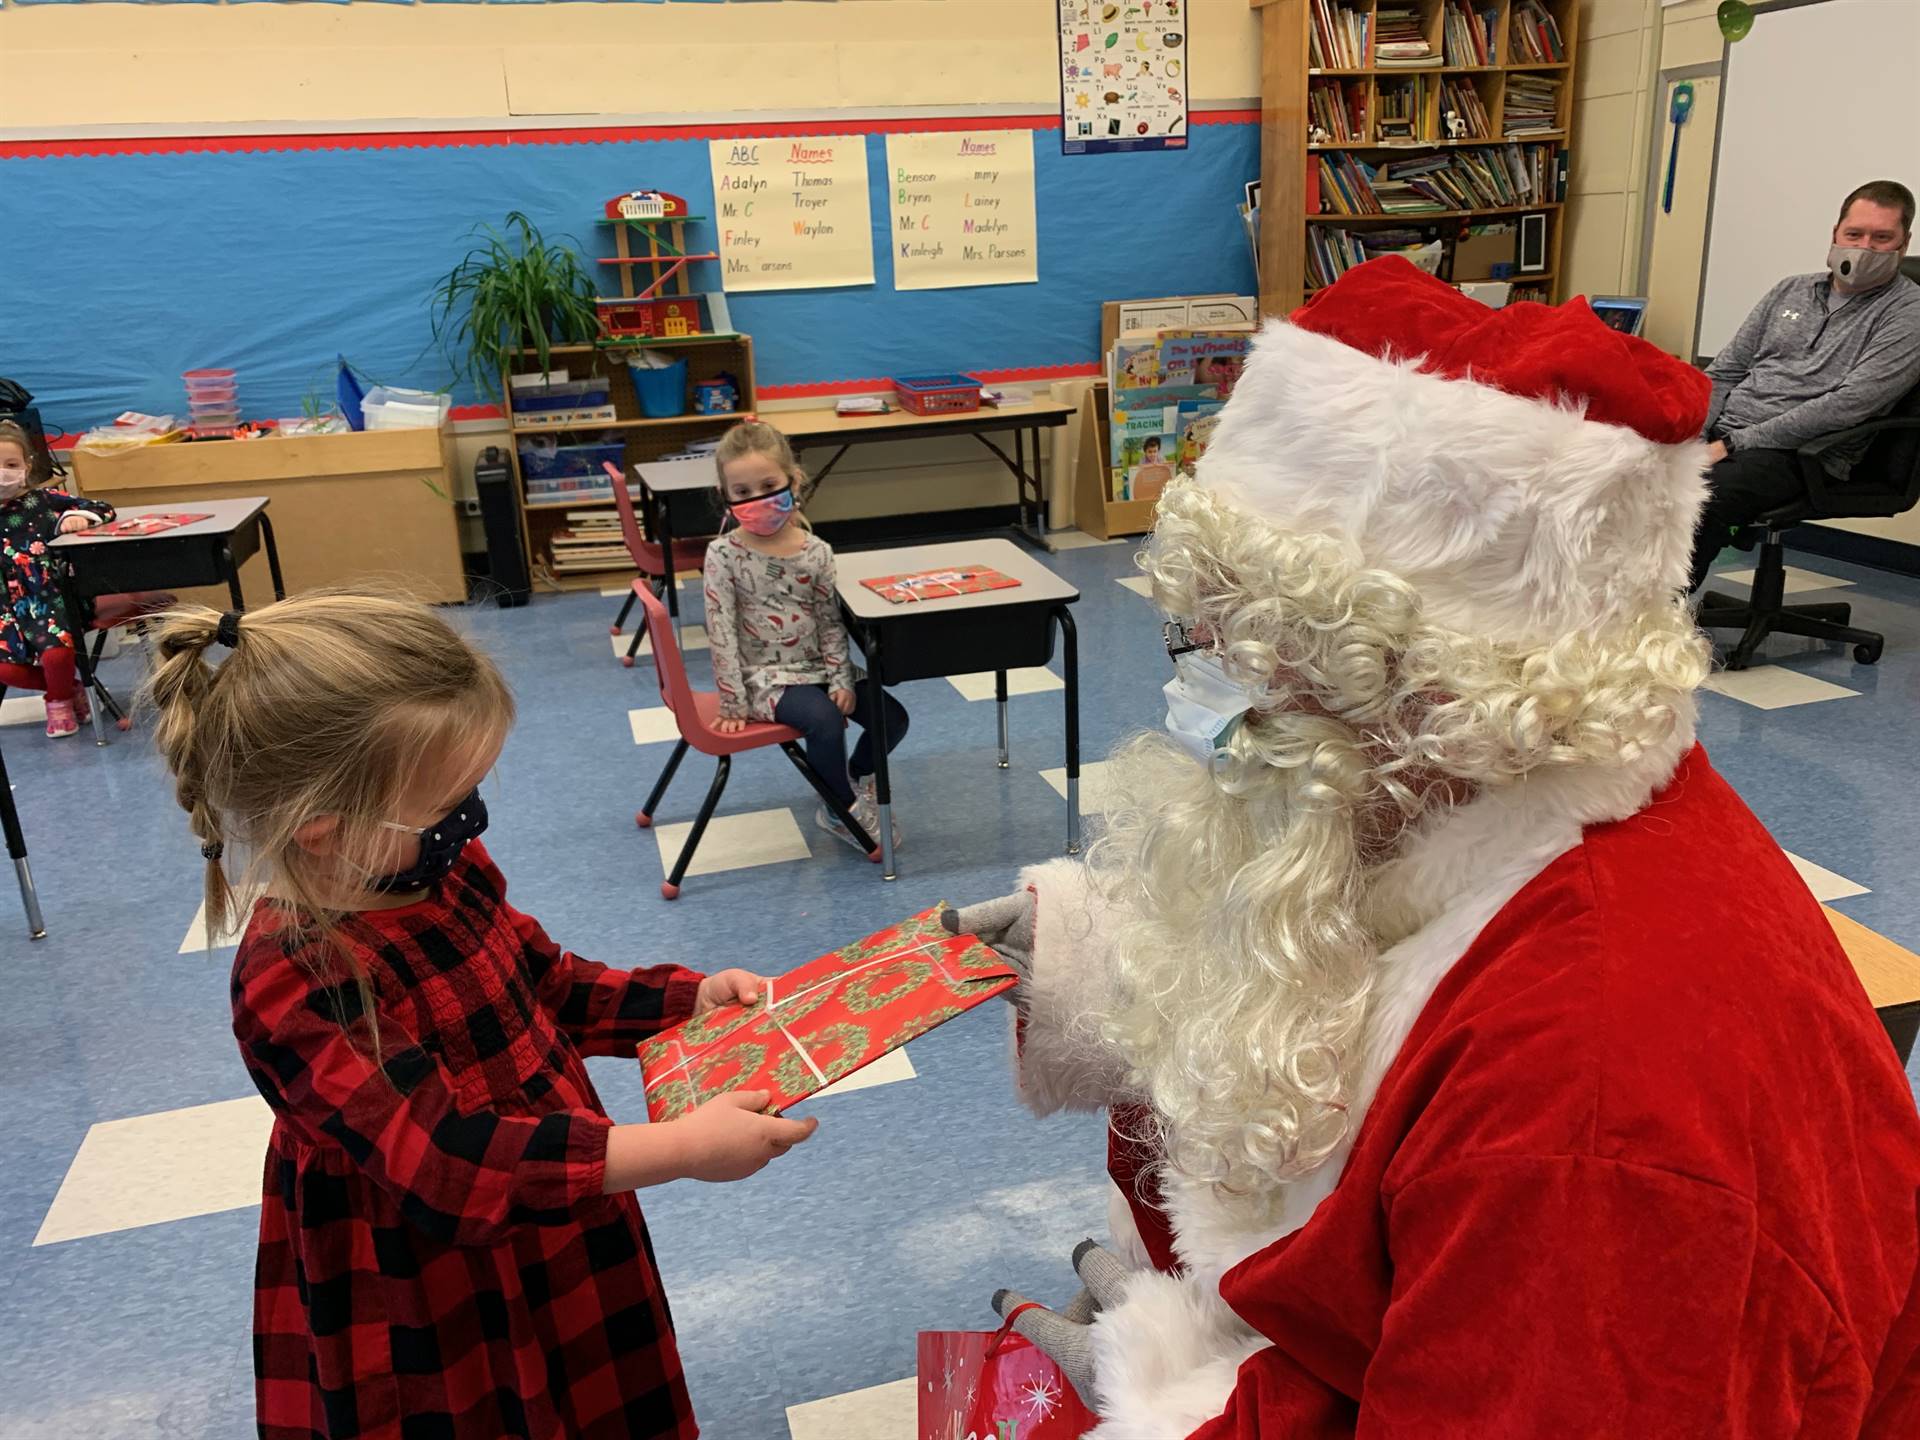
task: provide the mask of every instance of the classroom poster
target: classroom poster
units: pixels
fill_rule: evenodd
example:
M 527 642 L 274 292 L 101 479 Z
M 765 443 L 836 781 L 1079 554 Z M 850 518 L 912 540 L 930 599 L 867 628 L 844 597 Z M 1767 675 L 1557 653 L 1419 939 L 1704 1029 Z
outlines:
M 1188 130 L 1187 22 L 1190 0 L 1057 0 L 1060 40 L 1063 152 L 1070 155 L 1136 150 L 1185 148 Z
M 1029 130 L 888 134 L 886 148 L 892 219 L 889 235 L 897 291 L 1038 282 L 1033 133 Z
M 866 137 L 855 135 L 710 140 L 710 160 L 716 211 L 714 219 L 725 291 L 735 292 L 834 287 L 874 283 Z

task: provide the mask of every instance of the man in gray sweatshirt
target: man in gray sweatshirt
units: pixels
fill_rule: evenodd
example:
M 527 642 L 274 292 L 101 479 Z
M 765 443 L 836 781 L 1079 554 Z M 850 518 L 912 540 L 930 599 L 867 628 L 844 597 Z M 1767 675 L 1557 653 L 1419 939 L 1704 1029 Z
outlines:
M 1900 275 L 1898 266 L 1908 247 L 1915 215 L 1914 194 L 1898 182 L 1883 180 L 1862 185 L 1846 198 L 1833 233 L 1827 271 L 1785 278 L 1762 299 L 1707 369 L 1713 385 L 1706 435 L 1713 463 L 1693 556 L 1692 586 L 1698 588 L 1719 551 L 1739 528 L 1770 510 L 1806 496 L 1794 450 L 1807 441 L 1879 417 L 1920 382 L 1920 288 Z M 1865 447 L 1827 457 L 1826 469 L 1842 479 Z

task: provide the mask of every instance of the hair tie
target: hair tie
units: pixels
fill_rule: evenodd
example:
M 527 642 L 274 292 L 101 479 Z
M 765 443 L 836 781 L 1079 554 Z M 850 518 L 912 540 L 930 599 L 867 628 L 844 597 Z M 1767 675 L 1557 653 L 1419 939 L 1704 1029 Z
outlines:
M 239 626 L 241 611 L 229 610 L 222 614 L 218 622 L 215 637 L 218 643 L 230 649 L 236 648 L 239 641 Z
M 222 859 L 224 851 L 223 842 L 213 841 L 201 845 L 201 853 L 204 860 L 211 862 L 217 862 Z

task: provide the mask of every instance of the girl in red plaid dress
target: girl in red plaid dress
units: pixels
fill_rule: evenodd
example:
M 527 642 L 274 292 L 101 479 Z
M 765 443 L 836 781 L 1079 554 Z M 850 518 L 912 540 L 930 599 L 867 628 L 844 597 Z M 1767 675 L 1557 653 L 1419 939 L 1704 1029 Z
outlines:
M 740 1180 L 810 1135 L 815 1125 L 760 1115 L 766 1095 L 736 1092 L 666 1125 L 613 1125 L 595 1092 L 582 1057 L 633 1054 L 640 1039 L 716 1005 L 757 1001 L 761 980 L 739 969 L 703 976 L 673 965 L 617 970 L 570 955 L 506 901 L 504 878 L 475 838 L 487 821 L 477 784 L 493 768 L 512 720 L 513 701 L 495 668 L 423 606 L 359 596 L 316 593 L 245 614 L 179 610 L 163 626 L 149 699 L 158 713 L 157 737 L 206 858 L 209 931 L 221 931 L 233 899 L 222 862 L 225 845 L 244 846 L 267 896 L 255 905 L 232 971 L 233 1024 L 250 1074 L 276 1114 L 266 1165 L 254 1312 L 258 1423 L 263 1440 L 555 1440 L 559 1437 L 692 1437 L 697 1434 L 668 1310 L 633 1189 L 678 1178 Z M 232 650 L 216 670 L 206 660 L 216 642 Z

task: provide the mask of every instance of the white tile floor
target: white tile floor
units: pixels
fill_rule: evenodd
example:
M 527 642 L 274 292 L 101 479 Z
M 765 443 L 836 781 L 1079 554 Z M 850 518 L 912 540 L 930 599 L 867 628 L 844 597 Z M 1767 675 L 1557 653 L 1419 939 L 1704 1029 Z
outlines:
M 1081 767 L 1079 793 L 1080 810 L 1083 816 L 1102 812 L 1106 807 L 1107 761 L 1084 762 Z M 1066 792 L 1066 770 L 1063 766 L 1039 771 L 1040 777 L 1064 799 Z
M 0 703 L 0 726 L 44 724 L 44 697 L 36 692 L 11 695 Z
M 1076 529 L 1051 532 L 1046 536 L 1057 552 L 1122 544 L 1124 541 L 1119 537 L 1103 540 L 1082 531 Z
M 1130 576 L 1116 579 L 1116 583 L 1151 601 L 1152 591 L 1152 582 L 1147 576 Z
M 709 648 L 710 643 L 704 626 L 697 624 L 686 624 L 682 630 L 682 643 L 684 650 L 689 651 Z M 618 658 L 624 658 L 632 638 L 632 631 L 610 636 L 613 654 Z M 643 636 L 636 658 L 649 657 L 652 653 L 651 637 Z
M 1851 587 L 1855 582 L 1787 565 L 1784 569 L 1784 594 L 1791 595 L 1815 590 Z M 1715 573 L 1711 578 L 1714 583 L 1722 582 L 1750 588 L 1755 572 L 1753 568 Z
M 788 1407 L 786 1413 L 792 1440 L 911 1440 L 918 1432 L 917 1379 L 909 1377 L 897 1381 Z
M 243 890 L 236 893 L 233 899 L 229 930 L 213 938 L 211 948 L 215 950 L 236 947 L 258 893 Z M 206 907 L 202 900 L 178 950 L 177 954 L 203 953 L 209 949 Z
M 633 741 L 637 746 L 679 740 L 680 733 L 672 712 L 663 705 L 649 708 L 631 709 L 628 714 Z
M 1815 899 L 1823 903 L 1870 893 L 1868 888 L 1790 852 L 1783 852 L 1807 884 Z
M 251 1206 L 260 1200 L 265 1149 L 272 1124 L 272 1113 L 259 1096 L 93 1124 L 89 1129 L 32 1243 L 37 1246 Z
M 1009 697 L 1063 689 L 1063 679 L 1045 667 L 1028 667 L 1007 671 Z M 950 684 L 968 701 L 992 701 L 995 697 L 995 677 L 991 671 L 973 674 L 947 677 Z
M 1705 681 L 1704 688 L 1763 710 L 1770 710 L 1857 696 L 1859 692 L 1776 666 L 1761 666 L 1738 672 L 1716 672 Z
M 863 1089 L 915 1079 L 917 1075 L 905 1048 L 889 1052 L 879 1059 L 848 1075 L 819 1091 L 811 1099 L 824 1099 Z
M 806 838 L 790 809 L 781 808 L 713 817 L 686 873 L 688 878 L 758 866 L 808 859 L 811 853 Z M 669 873 L 693 825 L 688 821 L 654 826 L 663 878 Z

